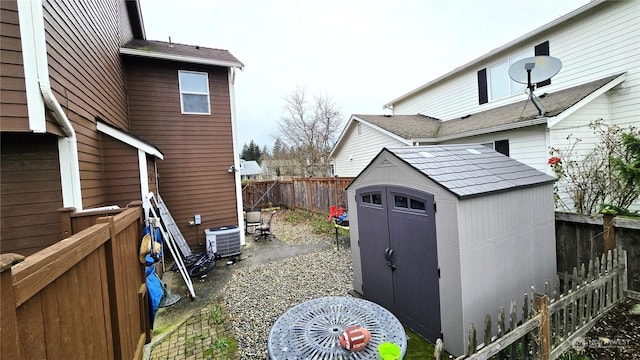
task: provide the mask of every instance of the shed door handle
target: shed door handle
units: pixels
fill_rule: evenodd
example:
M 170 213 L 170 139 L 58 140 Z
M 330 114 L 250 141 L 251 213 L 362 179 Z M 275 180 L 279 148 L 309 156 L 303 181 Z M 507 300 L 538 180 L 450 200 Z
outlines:
M 385 251 L 385 259 L 389 262 L 393 261 L 392 260 L 394 250 L 390 248 L 386 248 Z

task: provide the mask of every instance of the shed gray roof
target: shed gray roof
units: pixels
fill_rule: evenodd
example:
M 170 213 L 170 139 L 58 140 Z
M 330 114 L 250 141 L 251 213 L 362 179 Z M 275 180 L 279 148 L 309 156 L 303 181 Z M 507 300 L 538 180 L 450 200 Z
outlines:
M 578 102 L 623 74 L 617 74 L 548 94 L 539 94 L 539 101 L 546 111 L 545 117 L 538 117 L 538 111 L 528 99 L 461 117 L 444 121 L 424 115 L 354 115 L 354 117 L 375 125 L 408 140 L 441 141 L 451 138 L 463 137 L 467 134 L 475 131 L 496 129 L 513 128 L 532 125 L 530 120 L 539 119 L 541 123 L 546 123 L 546 118 L 556 116 L 578 103 Z
M 161 41 L 134 39 L 121 47 L 120 52 L 126 55 L 143 56 L 147 57 L 171 60 L 206 64 L 242 68 L 243 64 L 227 50 L 175 43 L 170 43 Z
M 460 198 L 473 197 L 488 193 L 500 192 L 544 184 L 553 183 L 555 178 L 531 167 L 499 153 L 480 144 L 457 144 L 455 145 L 439 145 L 412 147 L 384 148 L 378 156 L 386 151 L 405 162 Z

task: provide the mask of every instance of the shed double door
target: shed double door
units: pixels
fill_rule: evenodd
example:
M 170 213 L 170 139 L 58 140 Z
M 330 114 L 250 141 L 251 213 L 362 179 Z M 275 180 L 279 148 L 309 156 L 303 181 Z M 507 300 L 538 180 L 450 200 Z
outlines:
M 439 295 L 439 281 L 436 242 L 434 195 L 412 189 L 394 186 L 370 186 L 356 190 L 359 234 L 364 297 L 383 306 L 393 312 L 401 322 L 428 340 L 434 341 L 440 336 L 441 330 Z

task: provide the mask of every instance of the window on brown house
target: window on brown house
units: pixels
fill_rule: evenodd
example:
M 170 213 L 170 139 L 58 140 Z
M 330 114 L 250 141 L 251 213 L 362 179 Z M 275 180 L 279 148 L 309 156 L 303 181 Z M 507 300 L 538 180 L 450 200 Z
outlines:
M 208 79 L 208 74 L 205 72 L 199 72 L 179 70 L 178 72 L 179 78 L 180 98 L 181 102 L 181 112 L 184 114 L 210 114 L 209 84 Z

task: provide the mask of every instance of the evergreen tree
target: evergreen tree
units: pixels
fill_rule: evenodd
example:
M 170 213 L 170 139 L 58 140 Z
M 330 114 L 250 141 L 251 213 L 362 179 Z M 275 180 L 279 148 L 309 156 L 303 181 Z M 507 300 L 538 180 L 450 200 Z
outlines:
M 243 147 L 242 151 L 239 157 L 247 161 L 255 161 L 259 164 L 260 164 L 262 152 L 257 144 L 256 144 L 252 139 L 248 145 L 245 143 Z

